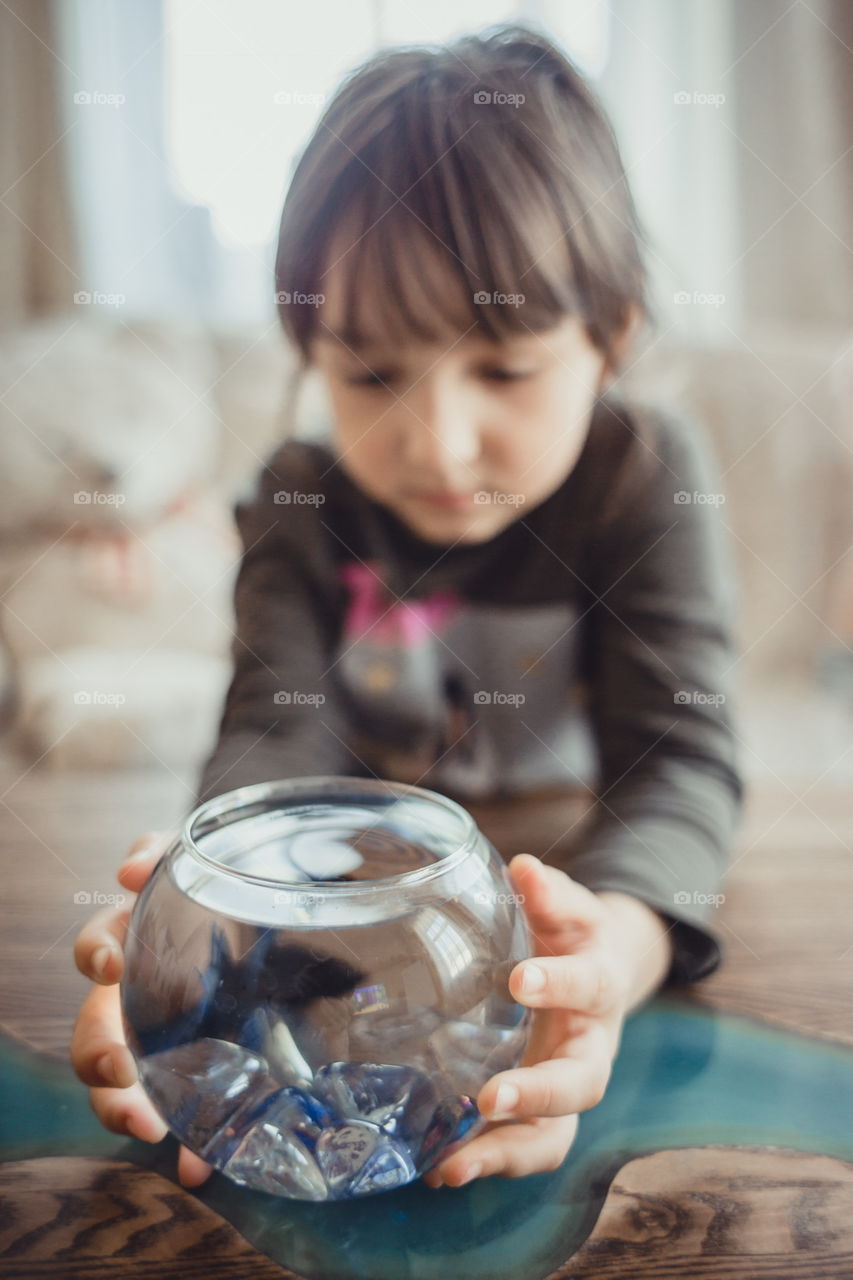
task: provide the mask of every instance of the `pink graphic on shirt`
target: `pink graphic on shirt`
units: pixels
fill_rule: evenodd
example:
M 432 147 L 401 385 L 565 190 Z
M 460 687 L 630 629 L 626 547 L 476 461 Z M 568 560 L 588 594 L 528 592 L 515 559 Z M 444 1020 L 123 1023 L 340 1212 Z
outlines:
M 459 603 L 456 594 L 451 591 L 439 592 L 425 599 L 414 601 L 399 601 L 389 596 L 377 571 L 372 566 L 353 562 L 343 565 L 340 573 L 352 593 L 344 623 L 344 637 L 353 640 L 369 634 L 372 641 L 394 647 L 416 648 L 431 636 L 444 628 L 459 612 Z

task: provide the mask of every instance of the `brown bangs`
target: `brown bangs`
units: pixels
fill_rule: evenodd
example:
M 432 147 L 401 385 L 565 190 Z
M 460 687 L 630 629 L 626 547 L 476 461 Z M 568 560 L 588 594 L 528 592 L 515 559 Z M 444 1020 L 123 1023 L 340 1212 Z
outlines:
M 613 138 L 597 104 L 574 69 L 544 38 L 521 28 L 502 28 L 493 36 L 468 38 L 447 49 L 402 49 L 381 54 L 350 77 L 330 104 L 297 167 L 283 210 L 276 264 L 280 319 L 307 363 L 324 325 L 325 283 L 333 270 L 342 294 L 336 333 L 352 346 L 408 340 L 434 342 L 475 330 L 494 341 L 551 328 L 568 316 L 580 316 L 594 342 L 607 354 L 632 302 L 647 311 L 636 220 Z

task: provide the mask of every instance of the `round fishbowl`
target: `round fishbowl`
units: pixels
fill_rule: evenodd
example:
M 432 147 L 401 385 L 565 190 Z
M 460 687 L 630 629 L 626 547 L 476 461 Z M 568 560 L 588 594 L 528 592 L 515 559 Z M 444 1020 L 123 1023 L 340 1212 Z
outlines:
M 329 776 L 251 785 L 219 796 L 192 813 L 136 900 L 128 931 L 121 995 L 125 1033 L 148 1097 L 179 1141 L 238 1184 L 285 1197 L 314 1201 L 341 1200 L 400 1188 L 420 1176 L 484 1125 L 474 1099 L 491 1075 L 519 1064 L 527 1044 L 531 1014 L 508 994 L 508 974 L 530 951 L 526 924 L 501 858 L 461 805 L 423 788 L 379 780 Z

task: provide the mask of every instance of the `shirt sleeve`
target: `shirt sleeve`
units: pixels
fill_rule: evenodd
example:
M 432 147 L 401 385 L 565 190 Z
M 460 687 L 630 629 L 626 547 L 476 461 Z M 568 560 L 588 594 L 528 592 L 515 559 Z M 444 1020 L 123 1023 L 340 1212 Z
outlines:
M 652 414 L 632 449 L 634 458 L 614 516 L 592 537 L 585 569 L 592 598 L 589 629 L 590 711 L 599 753 L 600 783 L 591 819 L 572 860 L 570 874 L 593 890 L 617 890 L 636 896 L 658 911 L 670 928 L 674 959 L 663 985 L 691 982 L 709 975 L 723 962 L 720 934 L 709 922 L 716 905 L 742 800 L 737 748 L 731 721 L 731 673 L 737 661 L 731 637 L 736 601 L 733 570 L 724 536 L 724 498 L 708 446 L 695 424 Z
M 232 647 L 233 671 L 220 722 L 217 744 L 204 765 L 197 789 L 196 804 L 239 786 L 297 776 L 364 774 L 364 770 L 347 745 L 349 731 L 333 664 L 339 613 L 320 550 L 325 534 L 322 524 L 323 493 L 303 444 L 290 441 L 263 466 L 251 498 L 236 505 L 234 512 L 242 544 L 242 555 L 234 592 L 235 626 Z

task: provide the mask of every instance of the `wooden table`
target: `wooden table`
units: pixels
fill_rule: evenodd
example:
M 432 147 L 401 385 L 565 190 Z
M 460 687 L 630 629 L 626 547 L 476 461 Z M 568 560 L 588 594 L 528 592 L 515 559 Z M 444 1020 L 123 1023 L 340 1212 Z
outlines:
M 728 946 L 725 966 L 707 981 L 653 1000 L 629 1022 L 606 1101 L 582 1117 L 579 1138 L 561 1172 L 513 1182 L 495 1178 L 458 1191 L 431 1192 L 420 1184 L 354 1205 L 295 1206 L 254 1196 L 217 1177 L 195 1194 L 176 1184 L 174 1139 L 153 1147 L 107 1134 L 97 1125 L 66 1059 L 73 1018 L 86 988 L 70 957 L 74 936 L 94 906 L 75 897 L 119 892 L 113 875 L 131 839 L 149 827 L 169 825 L 191 803 L 191 778 L 156 772 L 52 775 L 0 758 L 0 812 L 7 907 L 2 943 L 0 1097 L 3 1125 L 0 1172 L 0 1277 L 308 1277 L 313 1280 L 497 1276 L 557 1280 L 579 1277 L 830 1278 L 853 1277 L 853 851 L 853 816 L 848 795 L 836 789 L 795 794 L 782 786 L 752 791 L 718 923 Z M 577 801 L 544 797 L 533 807 L 477 806 L 475 816 L 503 853 L 542 851 L 578 817 Z M 345 1243 L 349 1266 L 317 1255 L 299 1270 L 303 1234 L 318 1222 Z

